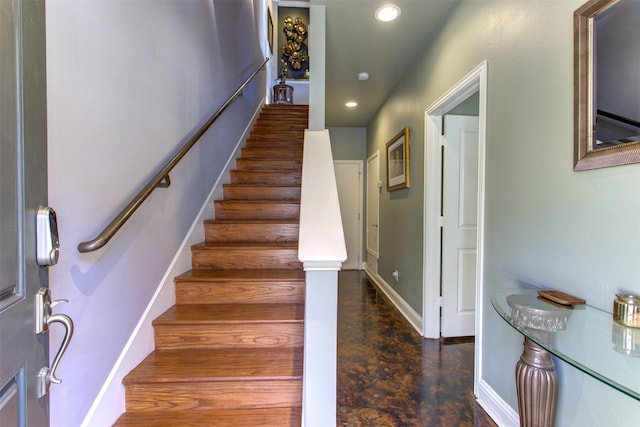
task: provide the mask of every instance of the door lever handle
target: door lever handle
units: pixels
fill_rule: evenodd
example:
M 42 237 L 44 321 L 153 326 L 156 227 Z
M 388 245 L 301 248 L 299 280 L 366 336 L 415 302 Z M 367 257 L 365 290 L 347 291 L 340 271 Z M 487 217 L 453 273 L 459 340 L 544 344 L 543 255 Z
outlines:
M 41 288 L 36 295 L 36 334 L 43 334 L 47 332 L 51 324 L 56 323 L 60 323 L 65 326 L 65 334 L 60 347 L 54 358 L 50 368 L 46 366 L 41 368 L 38 374 L 38 398 L 47 394 L 51 383 L 59 384 L 63 381 L 56 376 L 55 372 L 62 357 L 66 351 L 73 335 L 74 329 L 73 321 L 65 314 L 52 314 L 50 309 L 54 306 L 62 302 L 68 302 L 68 300 L 61 300 L 51 301 L 50 292 L 48 288 Z

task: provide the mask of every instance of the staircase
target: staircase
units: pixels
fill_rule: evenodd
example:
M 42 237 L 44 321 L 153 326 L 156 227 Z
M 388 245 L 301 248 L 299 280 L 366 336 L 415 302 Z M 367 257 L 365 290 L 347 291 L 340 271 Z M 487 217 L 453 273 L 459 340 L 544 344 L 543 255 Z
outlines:
M 205 221 L 205 242 L 192 246 L 192 270 L 176 278 L 176 305 L 154 320 L 155 350 L 123 379 L 126 392 L 126 411 L 114 425 L 119 427 L 253 426 L 300 426 L 301 415 L 304 327 L 304 273 L 297 256 L 297 249 L 303 138 L 307 126 L 308 106 L 274 105 L 264 107 L 230 177 L 230 183 L 223 186 L 224 199 L 214 201 L 215 219 Z

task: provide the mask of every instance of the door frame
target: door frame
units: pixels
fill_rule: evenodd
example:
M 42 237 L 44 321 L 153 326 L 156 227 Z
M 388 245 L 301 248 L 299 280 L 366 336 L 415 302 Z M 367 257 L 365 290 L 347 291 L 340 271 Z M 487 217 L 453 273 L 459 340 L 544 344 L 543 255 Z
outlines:
M 376 207 L 378 219 L 378 239 L 377 237 L 375 252 L 369 250 L 368 240 L 369 226 L 370 219 L 368 213 L 369 195 L 369 182 L 368 178 L 369 170 L 369 162 L 376 158 L 378 159 L 378 179 L 376 185 L 375 191 L 380 192 L 380 157 L 379 150 L 377 150 L 369 156 L 367 158 L 365 178 L 365 185 L 367 197 L 365 208 L 365 214 L 366 218 L 365 225 L 365 254 L 371 254 L 376 260 L 376 264 L 379 257 L 379 238 L 380 234 L 379 219 L 379 196 L 378 199 L 378 203 Z M 368 256 L 365 260 L 365 264 L 368 264 Z M 378 273 L 376 266 L 375 273 Z
M 449 111 L 477 92 L 479 93 L 478 176 L 478 218 L 476 272 L 475 358 L 474 363 L 474 392 L 476 392 L 481 367 L 480 352 L 482 345 L 482 329 L 483 307 L 482 303 L 483 287 L 485 176 L 486 128 L 488 61 L 483 61 L 425 110 L 424 193 L 424 226 L 423 251 L 424 255 L 423 272 L 423 336 L 427 338 L 440 338 L 440 292 L 441 240 L 440 225 L 442 190 L 442 153 L 441 149 L 442 117 Z
M 364 197 L 364 164 L 363 160 L 334 160 L 334 164 L 342 164 L 357 165 L 358 167 L 359 178 L 358 201 L 359 210 L 358 215 L 359 215 L 358 240 L 358 251 L 357 270 L 363 270 L 363 231 L 364 223 L 363 218 L 364 216 L 363 211 L 364 207 L 363 203 Z

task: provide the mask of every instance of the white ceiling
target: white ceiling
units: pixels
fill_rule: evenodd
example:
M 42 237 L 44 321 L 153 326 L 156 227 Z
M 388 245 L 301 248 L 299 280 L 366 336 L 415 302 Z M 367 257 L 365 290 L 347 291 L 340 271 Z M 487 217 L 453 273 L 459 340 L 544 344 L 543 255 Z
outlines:
M 444 20 L 458 2 L 454 0 L 311 0 L 311 5 L 326 5 L 326 114 L 325 123 L 327 127 L 366 127 L 380 107 L 406 73 L 410 72 L 415 59 L 421 56 Z M 392 3 L 401 7 L 401 15 L 394 21 L 386 23 L 378 22 L 374 17 L 374 12 L 384 3 Z M 364 70 L 371 75 L 367 82 L 358 81 L 357 74 Z M 347 109 L 344 104 L 348 101 L 356 101 L 359 105 L 354 109 Z

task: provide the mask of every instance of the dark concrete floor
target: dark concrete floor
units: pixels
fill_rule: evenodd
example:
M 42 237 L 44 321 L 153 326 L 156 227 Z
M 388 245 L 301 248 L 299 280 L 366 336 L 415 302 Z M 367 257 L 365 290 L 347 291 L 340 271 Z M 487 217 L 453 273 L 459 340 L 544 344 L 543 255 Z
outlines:
M 434 340 L 423 339 L 376 289 L 374 285 L 368 282 L 364 273 L 356 271 L 347 271 L 339 273 L 338 351 L 337 425 L 343 427 L 376 426 L 469 426 L 484 427 L 496 425 L 475 401 L 473 394 L 473 378 L 474 344 L 472 339 Z

